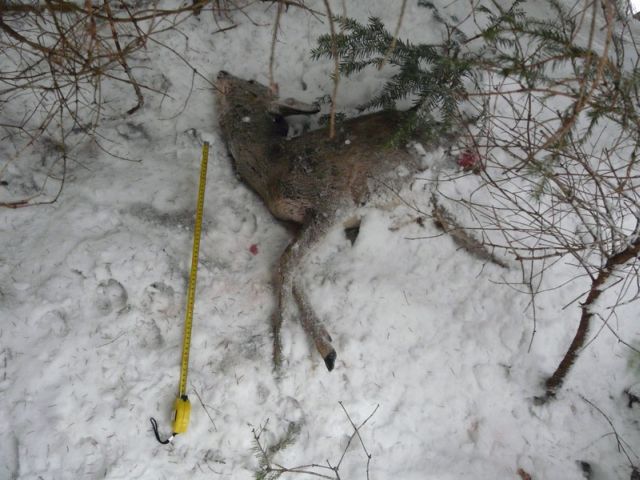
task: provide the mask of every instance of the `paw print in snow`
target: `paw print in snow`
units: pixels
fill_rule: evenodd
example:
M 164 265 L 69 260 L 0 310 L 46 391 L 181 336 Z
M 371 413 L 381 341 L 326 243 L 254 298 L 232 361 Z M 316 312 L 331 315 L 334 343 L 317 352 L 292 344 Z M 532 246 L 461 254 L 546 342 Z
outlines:
M 127 307 L 128 295 L 126 290 L 121 283 L 112 278 L 111 279 L 100 282 L 97 287 L 96 294 L 96 307 L 99 312 L 104 315 L 107 315 L 113 312 L 120 313 L 124 311 Z
M 175 293 L 174 288 L 160 281 L 150 284 L 144 291 L 142 303 L 145 310 L 154 313 L 164 313 L 168 315 L 174 315 L 176 310 Z

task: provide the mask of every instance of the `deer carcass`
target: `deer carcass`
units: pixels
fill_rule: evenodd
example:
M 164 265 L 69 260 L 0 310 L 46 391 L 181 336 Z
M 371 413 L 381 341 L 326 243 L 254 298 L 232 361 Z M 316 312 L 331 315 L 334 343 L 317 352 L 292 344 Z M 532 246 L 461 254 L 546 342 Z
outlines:
M 231 155 L 237 175 L 259 195 L 276 218 L 300 225 L 299 232 L 282 254 L 275 280 L 277 299 L 272 321 L 275 366 L 281 365 L 281 346 L 280 333 L 284 301 L 291 294 L 297 305 L 303 329 L 313 342 L 329 370 L 334 368 L 336 353 L 329 334 L 314 312 L 297 277 L 297 271 L 306 254 L 331 226 L 342 219 L 353 217 L 349 213 L 366 203 L 372 193 L 397 178 L 400 170 L 406 174 L 420 170 L 420 157 L 405 148 L 389 147 L 390 141 L 408 113 L 387 111 L 364 115 L 340 123 L 335 139 L 330 139 L 326 129 L 307 132 L 296 138 L 287 138 L 286 115 L 317 113 L 318 107 L 290 99 L 280 100 L 270 88 L 252 80 L 243 80 L 221 70 L 217 77 L 217 112 L 222 135 Z

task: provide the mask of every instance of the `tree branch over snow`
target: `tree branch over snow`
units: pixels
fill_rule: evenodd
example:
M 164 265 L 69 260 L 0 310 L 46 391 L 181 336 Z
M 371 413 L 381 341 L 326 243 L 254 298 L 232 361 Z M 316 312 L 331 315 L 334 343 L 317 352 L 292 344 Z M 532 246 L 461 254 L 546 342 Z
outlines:
M 3 67 L 0 73 L 0 101 L 3 105 L 3 117 L 0 129 L 4 143 L 3 162 L 0 166 L 0 189 L 8 191 L 9 197 L 0 198 L 0 207 L 17 208 L 55 202 L 63 188 L 67 161 L 78 162 L 71 154 L 70 137 L 79 140 L 87 137 L 101 149 L 109 153 L 101 144 L 96 129 L 110 99 L 104 99 L 106 86 L 122 84 L 131 87 L 137 103 L 125 113 L 131 115 L 144 105 L 144 92 L 167 94 L 138 81 L 134 74 L 136 54 L 144 53 L 147 43 L 159 35 L 178 30 L 181 23 L 207 6 L 214 12 L 223 13 L 242 8 L 226 1 L 201 0 L 174 8 L 161 9 L 138 2 L 105 2 L 0 2 L 0 48 L 3 53 Z M 42 150 L 46 145 L 62 145 L 62 149 L 52 149 L 49 153 L 58 155 L 49 171 L 38 172 L 44 177 L 40 188 L 30 188 L 31 192 L 25 195 L 19 187 L 11 190 L 13 178 L 6 175 L 10 167 L 36 149 Z M 56 179 L 61 190 L 46 191 L 44 186 Z M 25 175 L 33 174 L 26 169 Z
M 370 478 L 370 466 L 373 455 L 368 452 L 360 431 L 377 412 L 379 405 L 357 426 L 342 402 L 338 402 L 353 430 L 343 449 L 339 459 L 333 464 L 328 460 L 324 463 L 313 463 L 303 464 L 293 467 L 286 467 L 275 462 L 274 456 L 294 443 L 301 430 L 301 424 L 289 423 L 286 433 L 275 444 L 268 446 L 261 439 L 262 434 L 268 429 L 268 420 L 257 429 L 252 429 L 254 445 L 254 451 L 259 462 L 259 468 L 255 475 L 258 480 L 274 480 L 284 474 L 298 474 L 326 479 L 341 480 L 340 470 L 353 440 L 358 437 L 363 451 L 367 459 L 365 470 L 367 480 Z
M 441 27 L 442 42 L 433 44 L 415 44 L 395 37 L 374 17 L 366 25 L 349 18 L 338 18 L 341 33 L 321 36 L 313 57 L 339 57 L 341 73 L 345 78 L 369 68 L 388 64 L 394 69 L 379 93 L 360 107 L 364 109 L 392 108 L 397 101 L 409 99 L 414 104 L 408 121 L 397 130 L 396 146 L 409 138 L 432 139 L 463 131 L 460 140 L 450 148 L 452 158 L 457 160 L 459 170 L 442 169 L 436 181 L 437 205 L 433 215 L 454 237 L 462 235 L 457 227 L 445 227 L 457 221 L 442 214 L 453 202 L 466 210 L 473 222 L 465 221 L 464 236 L 480 238 L 483 250 L 513 257 L 520 263 L 529 295 L 535 296 L 546 273 L 560 263 L 577 269 L 574 282 L 588 276 L 591 282 L 574 341 L 547 384 L 548 394 L 559 388 L 586 341 L 595 305 L 604 291 L 618 284 L 609 281 L 618 270 L 632 274 L 639 268 L 637 223 L 640 210 L 640 76 L 640 49 L 629 11 L 613 1 L 580 1 L 570 6 L 556 0 L 544 2 L 552 14 L 542 19 L 528 14 L 525 1 L 471 5 L 467 16 L 453 15 L 428 0 L 418 1 Z M 640 298 L 640 284 L 625 283 L 614 306 Z
M 584 345 L 589 332 L 597 300 L 606 289 L 606 284 L 618 268 L 625 266 L 630 260 L 636 260 L 640 252 L 640 238 L 638 238 L 624 250 L 608 258 L 605 264 L 593 280 L 588 294 L 581 306 L 582 313 L 577 331 L 569 348 L 562 360 L 555 371 L 545 383 L 547 390 L 547 396 L 553 396 L 557 390 L 562 385 L 569 370 L 576 360 L 580 350 Z

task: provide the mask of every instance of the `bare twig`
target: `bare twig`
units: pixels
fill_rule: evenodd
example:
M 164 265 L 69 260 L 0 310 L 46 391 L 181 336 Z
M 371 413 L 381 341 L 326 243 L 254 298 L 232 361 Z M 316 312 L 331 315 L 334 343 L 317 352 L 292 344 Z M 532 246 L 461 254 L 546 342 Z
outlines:
M 331 10 L 330 5 L 328 0 L 324 0 L 325 7 L 327 12 L 327 16 L 329 23 L 331 38 L 332 57 L 334 58 L 333 89 L 331 99 L 331 107 L 329 119 L 329 138 L 331 139 L 335 138 L 336 130 L 336 117 L 337 99 L 338 87 L 340 79 L 340 60 L 338 55 L 335 37 L 336 35 L 333 17 Z
M 214 431 L 218 431 L 215 423 L 208 409 L 204 403 L 197 389 L 191 385 L 193 390 L 197 397 L 203 409 L 207 415 L 214 429 Z
M 284 2 L 280 0 L 277 3 L 277 9 L 276 18 L 273 27 L 272 39 L 270 51 L 269 68 L 269 86 L 275 94 L 277 92 L 277 84 L 274 78 L 274 72 L 275 50 L 280 23 L 281 16 L 284 8 Z
M 302 474 L 324 479 L 341 480 L 340 472 L 340 468 L 353 439 L 357 436 L 364 452 L 367 458 L 366 469 L 366 478 L 369 479 L 370 471 L 370 465 L 372 456 L 368 451 L 360 434 L 360 431 L 373 416 L 379 408 L 378 404 L 365 420 L 357 427 L 341 401 L 339 403 L 353 429 L 353 432 L 346 444 L 337 463 L 333 465 L 327 460 L 325 465 L 318 463 L 313 463 L 301 465 L 294 467 L 287 467 L 273 462 L 272 456 L 288 444 L 286 439 L 279 442 L 280 446 L 267 447 L 262 442 L 260 438 L 262 433 L 267 429 L 268 421 L 257 429 L 252 429 L 252 432 L 257 453 L 260 459 L 261 467 L 260 474 L 270 474 L 281 475 L 285 473 L 294 474 Z
M 630 454 L 636 456 L 634 457 L 639 458 L 638 456 L 628 444 L 618 433 L 612 421 L 609 417 L 601 408 L 596 405 L 591 401 L 580 394 L 580 398 L 586 403 L 594 409 L 604 418 L 611 428 L 613 434 L 616 441 L 618 451 L 623 454 L 626 458 L 629 465 L 633 470 L 637 469 L 637 465 L 635 465 L 631 458 Z
M 400 12 L 396 26 L 393 36 L 392 42 L 390 44 L 388 49 L 385 53 L 382 60 L 378 66 L 379 71 L 384 67 L 395 50 L 399 34 L 404 16 L 407 2 L 407 0 L 403 0 L 402 3 Z

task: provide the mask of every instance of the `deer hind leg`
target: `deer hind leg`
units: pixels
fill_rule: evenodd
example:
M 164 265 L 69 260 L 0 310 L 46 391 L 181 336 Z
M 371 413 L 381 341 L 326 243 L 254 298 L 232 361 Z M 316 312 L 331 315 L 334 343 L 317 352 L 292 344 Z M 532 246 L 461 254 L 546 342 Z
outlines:
M 298 284 L 294 282 L 292 289 L 293 296 L 298 306 L 300 314 L 300 319 L 302 326 L 310 340 L 313 342 L 317 350 L 321 355 L 328 370 L 332 371 L 334 367 L 337 354 L 331 343 L 332 339 L 324 326 L 312 309 L 304 291 Z
M 275 280 L 275 288 L 277 296 L 276 306 L 271 319 L 274 345 L 273 350 L 273 359 L 276 370 L 282 366 L 282 351 L 281 338 L 282 316 L 283 310 L 287 296 L 291 293 L 299 309 L 300 319 L 303 329 L 322 357 L 329 372 L 333 369 L 337 355 L 331 343 L 331 338 L 324 326 L 313 311 L 305 293 L 295 279 L 297 271 L 306 254 L 318 241 L 326 231 L 331 222 L 320 220 L 315 216 L 307 221 L 297 236 L 289 245 L 281 256 Z

